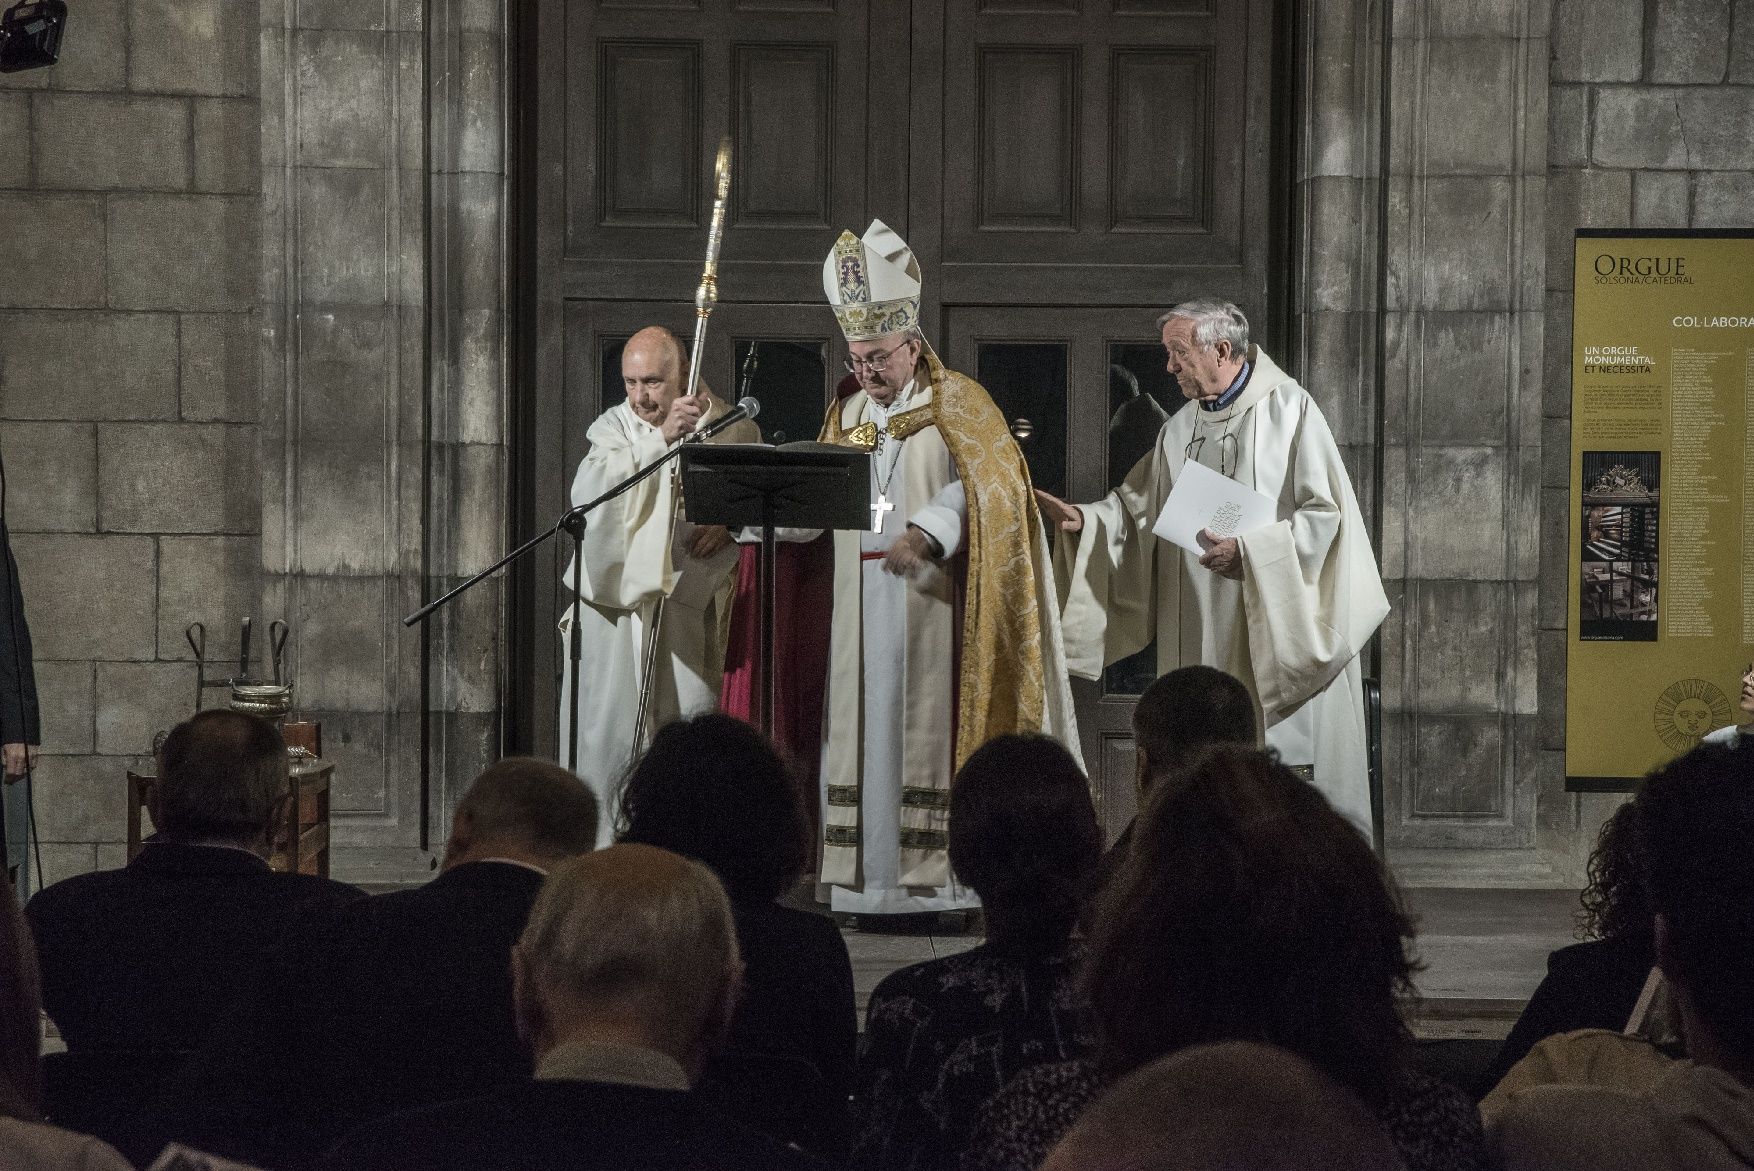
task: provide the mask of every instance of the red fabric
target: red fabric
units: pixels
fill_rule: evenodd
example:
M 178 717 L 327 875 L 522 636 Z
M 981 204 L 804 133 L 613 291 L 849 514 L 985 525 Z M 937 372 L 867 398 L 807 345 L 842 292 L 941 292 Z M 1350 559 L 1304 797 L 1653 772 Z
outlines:
M 777 681 L 773 729 L 775 742 L 796 762 L 813 842 L 818 839 L 821 730 L 826 689 L 834 569 L 832 538 L 827 534 L 807 543 L 777 543 L 775 574 L 775 662 Z M 760 654 L 759 546 L 748 545 L 741 548 L 721 697 L 722 711 L 754 723 Z

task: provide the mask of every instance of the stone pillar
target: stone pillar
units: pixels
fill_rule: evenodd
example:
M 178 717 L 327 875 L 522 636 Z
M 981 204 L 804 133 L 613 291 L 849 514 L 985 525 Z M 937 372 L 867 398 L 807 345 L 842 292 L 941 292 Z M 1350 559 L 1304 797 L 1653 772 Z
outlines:
M 337 875 L 386 882 L 425 875 L 442 843 L 455 790 L 497 753 L 499 593 L 489 585 L 428 628 L 405 629 L 399 619 L 458 578 L 494 560 L 504 527 L 502 366 L 502 7 L 477 0 L 369 0 L 360 3 L 263 3 L 264 275 L 263 557 L 271 608 L 292 622 L 298 707 L 324 722 L 325 753 L 339 765 L 334 803 Z

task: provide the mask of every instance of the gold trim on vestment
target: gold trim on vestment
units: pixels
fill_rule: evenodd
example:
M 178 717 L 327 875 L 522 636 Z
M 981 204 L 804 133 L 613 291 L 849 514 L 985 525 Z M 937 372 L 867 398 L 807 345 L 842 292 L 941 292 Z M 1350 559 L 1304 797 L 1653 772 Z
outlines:
M 831 825 L 825 827 L 824 841 L 828 846 L 839 847 L 857 847 L 860 843 L 860 833 L 857 826 L 845 826 Z
M 828 441 L 833 444 L 857 448 L 869 452 L 875 448 L 879 434 L 876 424 L 871 421 L 867 421 L 837 437 Z
M 855 785 L 828 785 L 826 789 L 826 802 L 831 805 L 857 807 L 860 803 L 859 787 Z
M 898 441 L 906 438 L 934 424 L 935 420 L 931 402 L 892 416 L 887 421 L 887 434 Z
M 907 828 L 902 828 L 899 833 L 899 844 L 903 850 L 942 851 L 947 850 L 947 833 L 943 831 Z
M 949 810 L 950 796 L 948 789 L 930 788 L 911 786 L 903 786 L 901 793 L 901 803 L 903 807 Z

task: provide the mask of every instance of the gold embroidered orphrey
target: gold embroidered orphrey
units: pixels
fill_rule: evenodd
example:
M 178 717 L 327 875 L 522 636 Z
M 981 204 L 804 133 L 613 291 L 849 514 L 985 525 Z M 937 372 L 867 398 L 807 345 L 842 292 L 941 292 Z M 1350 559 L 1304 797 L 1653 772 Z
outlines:
M 934 395 L 927 404 L 891 418 L 888 431 L 899 438 L 936 424 L 964 486 L 967 500 L 967 571 L 963 593 L 961 654 L 954 750 L 943 775 L 915 778 L 903 789 L 900 873 L 907 874 L 946 852 L 950 777 L 982 743 L 1000 734 L 1042 731 L 1047 719 L 1041 610 L 1033 553 L 1042 540 L 1029 470 L 1001 412 L 980 383 L 944 367 L 928 343 L 921 357 Z M 829 408 L 820 440 L 858 447 L 871 423 L 844 429 L 841 418 L 844 402 Z M 858 827 L 842 825 L 825 828 L 826 846 L 858 847 Z M 833 786 L 827 796 L 830 803 L 858 810 L 861 798 L 857 786 Z

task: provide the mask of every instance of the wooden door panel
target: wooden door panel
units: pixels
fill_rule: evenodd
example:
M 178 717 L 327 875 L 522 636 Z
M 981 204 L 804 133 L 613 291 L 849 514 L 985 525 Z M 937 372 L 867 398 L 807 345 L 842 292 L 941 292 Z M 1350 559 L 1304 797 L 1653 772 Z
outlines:
M 950 0 L 944 24 L 943 110 L 943 183 L 915 197 L 940 198 L 942 297 L 947 301 L 1126 303 L 1169 302 L 1193 282 L 1238 302 L 1263 299 L 1269 222 L 1266 189 L 1270 134 L 1264 96 L 1271 59 L 1273 5 L 1261 0 L 1219 6 L 1187 4 L 1068 4 L 1061 19 L 1043 18 L 1049 5 L 993 0 Z
M 720 139 L 729 133 L 733 147 L 733 179 L 721 260 L 720 287 L 724 299 L 803 300 L 816 295 L 822 258 L 840 229 L 862 230 L 874 203 L 885 220 L 902 219 L 905 176 L 870 173 L 872 148 L 892 150 L 906 120 L 876 117 L 868 76 L 874 56 L 906 66 L 905 23 L 895 32 L 894 0 L 696 0 L 685 19 L 651 4 L 570 4 L 567 9 L 564 282 L 568 297 L 594 300 L 613 297 L 689 300 L 698 281 L 711 209 L 713 164 Z

